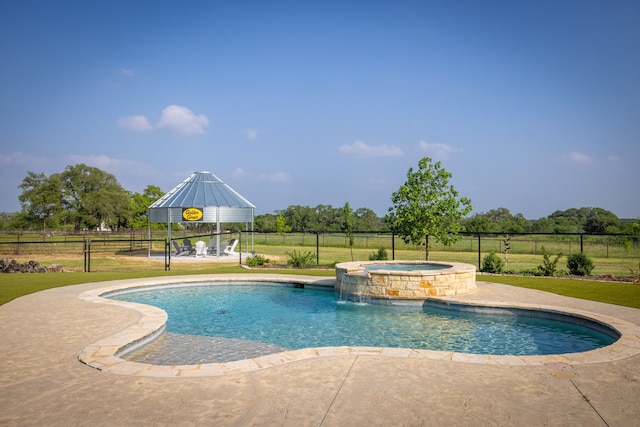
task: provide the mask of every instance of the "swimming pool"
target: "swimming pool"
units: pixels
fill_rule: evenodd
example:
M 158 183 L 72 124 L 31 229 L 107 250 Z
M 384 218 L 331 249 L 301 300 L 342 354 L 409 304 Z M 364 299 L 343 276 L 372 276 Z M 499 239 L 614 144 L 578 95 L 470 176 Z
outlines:
M 408 306 L 362 305 L 340 302 L 334 292 L 298 288 L 281 284 L 244 282 L 231 285 L 223 283 L 125 291 L 108 298 L 145 304 L 161 308 L 168 313 L 167 332 L 189 336 L 211 337 L 232 342 L 263 343 L 269 345 L 264 354 L 290 349 L 349 346 L 423 349 L 494 355 L 539 355 L 583 352 L 609 345 L 617 339 L 612 331 L 608 334 L 604 327 L 594 328 L 583 321 L 575 323 L 557 320 L 558 316 L 538 311 L 495 309 L 464 311 L 429 304 Z M 209 362 L 229 361 L 229 357 L 212 352 Z M 238 358 L 247 358 L 243 352 L 238 352 Z M 166 365 L 180 361 L 163 360 Z

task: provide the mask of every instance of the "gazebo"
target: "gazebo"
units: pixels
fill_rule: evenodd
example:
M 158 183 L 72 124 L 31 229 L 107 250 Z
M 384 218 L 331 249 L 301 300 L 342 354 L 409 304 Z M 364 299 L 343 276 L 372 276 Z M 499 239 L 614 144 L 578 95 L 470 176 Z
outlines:
M 168 223 L 168 240 L 171 241 L 171 223 L 215 223 L 217 235 L 216 240 L 217 248 L 216 255 L 220 257 L 220 232 L 222 223 L 235 223 L 244 222 L 247 231 L 253 231 L 254 212 L 255 206 L 212 173 L 205 171 L 201 172 L 195 172 L 149 207 L 149 223 Z

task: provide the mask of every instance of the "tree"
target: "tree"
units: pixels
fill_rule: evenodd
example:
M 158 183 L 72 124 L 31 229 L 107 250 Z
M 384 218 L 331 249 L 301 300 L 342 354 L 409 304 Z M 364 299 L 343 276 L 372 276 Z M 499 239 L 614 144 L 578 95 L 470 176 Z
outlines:
M 527 219 L 521 214 L 512 215 L 507 208 L 501 207 L 489 211 L 486 213 L 478 213 L 462 221 L 466 231 L 475 232 L 489 232 L 518 233 L 525 232 L 531 230 L 531 225 Z
M 621 227 L 621 223 L 618 217 L 611 212 L 601 208 L 593 207 L 584 207 L 580 208 L 571 208 L 564 211 L 556 211 L 547 217 L 555 221 L 556 226 L 554 228 L 554 232 L 569 232 L 602 233 L 606 232 L 613 233 L 619 232 Z
M 283 214 L 281 213 L 277 215 L 276 222 L 277 233 L 283 236 L 283 241 L 284 243 L 285 234 L 291 231 L 291 226 L 287 225 L 286 220 Z
M 632 222 L 627 223 L 623 231 L 626 235 L 622 237 L 622 242 L 625 249 L 625 257 L 623 258 L 622 265 L 624 271 L 624 265 L 626 254 L 630 251 L 634 244 L 637 245 L 640 240 L 640 219 Z M 630 267 L 630 272 L 634 278 L 634 282 L 640 281 L 640 262 L 639 260 L 637 271 Z
M 129 216 L 129 227 L 139 229 L 147 227 L 148 225 L 149 206 L 163 196 L 164 194 L 158 186 L 152 185 L 148 185 L 145 189 L 142 194 L 136 192 L 136 193 L 131 194 L 131 200 Z M 159 226 L 161 225 L 157 224 L 155 225 Z
M 554 232 L 555 223 L 551 218 L 545 217 L 546 218 L 541 218 L 533 222 L 532 227 L 532 232 L 545 233 L 550 233 Z
M 494 228 L 494 224 L 486 213 L 476 213 L 463 221 L 464 227 L 467 232 L 491 232 Z
M 555 222 L 553 232 L 559 233 L 578 232 L 582 232 L 583 230 L 582 226 L 586 218 L 581 211 L 575 208 L 571 208 L 564 211 L 557 210 L 547 217 Z
M 291 228 L 293 230 L 297 232 L 303 232 L 313 230 L 317 226 L 316 221 L 316 213 L 313 208 L 306 206 L 290 206 L 281 213 L 284 217 Z
M 130 199 L 128 194 L 120 185 L 114 176 L 97 168 L 85 165 L 85 163 L 66 167 L 62 173 L 51 175 L 62 182 L 61 196 L 62 204 L 64 209 L 63 216 L 67 221 L 74 224 L 74 229 L 78 232 L 82 227 L 94 228 L 103 224 L 107 226 L 119 227 L 127 223 L 130 205 Z
M 390 225 L 392 231 L 402 237 L 405 242 L 416 244 L 426 244 L 426 259 L 429 260 L 429 237 L 433 236 L 438 241 L 446 245 L 450 245 L 461 238 L 458 233 L 463 228 L 459 221 L 472 210 L 471 202 L 468 198 L 459 197 L 459 193 L 448 183 L 452 175 L 441 167 L 440 162 L 432 163 L 431 158 L 425 157 L 418 162 L 419 169 L 415 172 L 410 168 L 407 175 L 407 181 L 391 197 L 394 206 L 390 208 L 384 220 Z
M 585 232 L 595 234 L 608 232 L 615 233 L 620 231 L 621 223 L 618 217 L 613 213 L 601 208 L 586 208 L 589 209 L 583 224 L 583 228 Z
M 353 260 L 353 246 L 354 242 L 353 229 L 353 217 L 352 219 L 353 214 L 352 209 L 347 201 L 344 206 L 342 211 L 343 217 L 343 221 L 342 228 L 348 238 L 352 262 Z
M 54 176 L 50 177 L 46 177 L 44 173 L 37 174 L 33 172 L 29 171 L 27 175 L 23 180 L 19 187 L 23 191 L 19 198 L 22 208 L 21 215 L 22 219 L 25 224 L 35 224 L 42 227 L 43 233 L 47 227 L 54 227 L 57 223 L 62 210 L 61 194 L 62 182 Z
M 335 208 L 330 205 L 321 205 L 312 208 L 307 206 L 297 206 L 291 205 L 287 209 L 275 212 L 283 215 L 287 222 L 294 231 L 338 232 L 343 231 L 343 213 L 342 208 Z M 382 228 L 382 219 L 377 216 L 371 209 L 365 208 L 359 208 L 352 211 L 353 231 L 380 231 Z M 272 214 L 264 214 L 256 216 L 255 223 L 256 230 L 265 231 L 276 231 L 276 215 Z
M 254 222 L 255 230 L 260 231 L 277 231 L 276 219 L 276 215 L 272 214 L 264 214 L 255 216 Z
M 500 225 L 501 231 L 509 233 L 516 233 L 529 232 L 531 229 L 531 223 L 520 213 L 511 216 L 511 218 L 504 220 Z
M 354 230 L 359 231 L 379 231 L 381 227 L 380 224 L 380 219 L 372 209 L 366 208 L 359 208 L 354 211 L 355 220 L 354 223 Z
M 15 226 L 19 222 L 19 213 L 13 212 L 14 213 L 4 212 L 0 212 L 0 230 L 7 230 L 13 228 L 20 228 Z

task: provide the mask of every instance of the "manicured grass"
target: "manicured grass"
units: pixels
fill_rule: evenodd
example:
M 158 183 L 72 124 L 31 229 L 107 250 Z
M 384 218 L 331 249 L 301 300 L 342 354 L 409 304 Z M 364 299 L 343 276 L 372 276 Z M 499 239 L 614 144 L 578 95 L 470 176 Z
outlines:
M 356 234 L 353 250 L 348 247 L 348 240 L 343 233 L 325 233 L 317 237 L 310 234 L 293 233 L 282 236 L 275 234 L 255 233 L 253 244 L 247 247 L 237 249 L 247 253 L 252 250 L 282 264 L 288 259 L 287 251 L 316 252 L 316 243 L 319 243 L 319 263 L 328 267 L 339 261 L 368 260 L 370 255 L 377 252 L 378 248 L 385 248 L 390 259 L 392 255 L 390 235 Z M 40 234 L 26 233 L 20 236 L 9 236 L 0 234 L 0 258 L 9 260 L 14 258 L 21 262 L 35 260 L 46 266 L 52 263 L 61 263 L 67 271 L 81 272 L 83 268 L 83 236 L 60 236 L 44 237 Z M 125 240 L 129 237 L 146 238 L 146 231 L 136 235 L 104 233 L 100 235 L 87 236 L 93 238 L 91 246 L 91 271 L 156 271 L 164 269 L 162 264 L 147 261 L 148 246 L 144 240 Z M 558 270 L 567 270 L 566 255 L 580 250 L 580 236 L 511 236 L 511 249 L 505 269 L 516 272 L 526 269 L 533 269 L 542 263 L 541 246 L 552 252 L 560 251 L 565 254 L 558 262 Z M 584 251 L 596 265 L 592 275 L 627 276 L 637 275 L 640 268 L 640 248 L 635 246 L 629 251 L 623 251 L 621 245 L 603 237 L 590 236 L 584 238 Z M 478 265 L 478 243 L 476 238 L 467 236 L 452 246 L 446 247 L 434 242 L 430 251 L 430 259 L 436 261 L 457 261 Z M 405 244 L 400 238 L 395 238 L 395 259 L 425 260 L 424 247 Z M 482 259 L 493 249 L 503 259 L 503 238 L 486 238 L 482 238 Z M 164 248 L 164 241 L 153 241 L 153 254 L 162 255 Z M 8 239 L 21 242 L 20 246 L 10 243 Z M 135 264 L 126 259 L 137 256 Z M 34 243 L 27 243 L 34 239 Z
M 0 286 L 0 306 L 16 298 L 32 293 L 52 288 L 94 282 L 163 276 L 176 276 L 188 274 L 216 274 L 239 273 L 246 274 L 265 273 L 303 275 L 309 275 L 323 277 L 334 277 L 336 272 L 332 269 L 324 270 L 297 270 L 287 269 L 281 270 L 245 269 L 238 266 L 227 265 L 211 267 L 195 270 L 187 267 L 175 268 L 171 271 L 111 272 L 77 273 L 3 274 Z M 478 275 L 477 280 L 486 281 L 539 290 L 577 298 L 631 307 L 640 309 L 640 285 L 636 284 L 615 282 L 605 282 L 558 278 L 511 276 L 500 276 Z
M 507 276 L 477 275 L 477 280 L 504 284 L 549 292 L 570 297 L 636 308 L 640 308 L 640 285 L 636 284 L 621 282 L 603 282 L 599 281 L 544 277 L 518 276 Z
M 172 262 L 172 271 L 166 272 L 162 261 L 148 259 L 146 249 L 124 255 L 106 251 L 99 253 L 97 248 L 91 259 L 91 273 L 82 273 L 83 263 L 82 255 L 41 254 L 34 257 L 24 256 L 17 258 L 20 263 L 34 258 L 44 266 L 54 263 L 62 264 L 67 273 L 26 274 L 0 274 L 0 305 L 23 295 L 55 287 L 94 282 L 133 278 L 190 274 L 257 273 L 277 273 L 328 276 L 336 276 L 332 268 L 324 270 L 265 270 L 261 269 L 247 270 L 234 263 L 221 264 Z M 616 282 L 602 282 L 556 278 L 545 278 L 526 276 L 486 276 L 479 275 L 478 279 L 550 292 L 578 298 L 632 307 L 640 308 L 640 285 Z M 279 264 L 287 263 L 287 253 L 295 249 L 302 252 L 315 252 L 315 247 L 295 246 L 256 245 L 254 250 Z M 637 260 L 626 260 L 601 258 L 594 260 L 596 264 L 595 274 L 624 274 L 629 267 L 638 267 Z M 320 247 L 320 265 L 331 266 L 336 262 L 352 261 L 351 251 L 344 247 Z M 477 264 L 477 252 L 430 251 L 430 259 L 434 261 L 450 261 Z M 512 254 L 509 258 L 508 268 L 515 270 L 534 267 L 543 261 L 540 255 Z M 396 248 L 395 259 L 415 260 L 424 258 L 424 251 Z M 376 248 L 353 248 L 353 260 L 367 260 Z M 392 251 L 388 250 L 389 258 Z

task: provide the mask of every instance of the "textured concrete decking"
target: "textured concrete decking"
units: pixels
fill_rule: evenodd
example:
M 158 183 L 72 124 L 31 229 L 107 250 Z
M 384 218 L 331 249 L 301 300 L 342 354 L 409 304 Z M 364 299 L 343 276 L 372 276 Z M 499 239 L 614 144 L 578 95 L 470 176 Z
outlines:
M 360 353 L 308 358 L 261 369 L 224 375 L 201 377 L 157 377 L 122 375 L 97 370 L 78 361 L 78 355 L 86 347 L 138 323 L 142 317 L 139 312 L 114 305 L 89 303 L 78 298 L 81 293 L 117 284 L 113 282 L 56 288 L 20 298 L 0 307 L 0 425 L 288 425 L 292 426 L 397 425 L 520 425 L 633 426 L 640 420 L 640 355 L 618 358 L 610 362 L 588 363 L 565 363 L 554 359 L 545 364 L 518 365 L 474 363 L 427 358 L 385 356 Z M 457 299 L 464 301 L 487 301 L 552 305 L 615 317 L 640 326 L 640 310 L 568 298 L 542 292 L 479 282 L 477 292 Z

